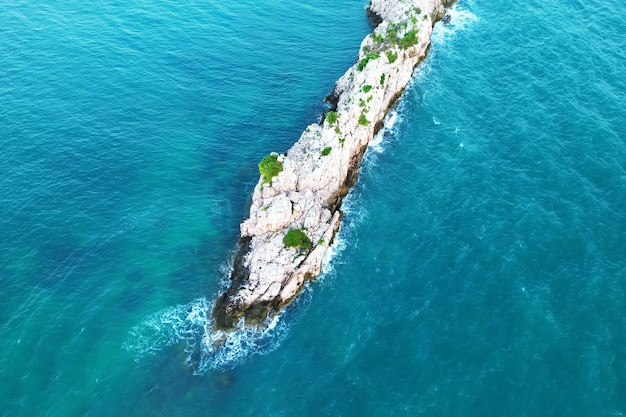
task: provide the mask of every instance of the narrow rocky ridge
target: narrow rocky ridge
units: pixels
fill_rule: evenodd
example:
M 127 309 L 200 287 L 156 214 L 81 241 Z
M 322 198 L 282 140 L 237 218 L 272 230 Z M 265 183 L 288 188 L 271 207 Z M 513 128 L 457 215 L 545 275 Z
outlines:
M 240 225 L 239 250 L 234 260 L 230 286 L 217 300 L 211 314 L 215 328 L 222 330 L 230 330 L 242 325 L 260 325 L 275 315 L 301 291 L 305 282 L 320 274 L 323 256 L 332 242 L 342 219 L 341 202 L 356 181 L 362 158 L 370 141 L 383 126 L 385 114 L 392 109 L 408 83 L 415 68 L 428 52 L 433 24 L 444 17 L 445 9 L 454 1 L 442 0 L 372 0 L 367 11 L 375 30 L 362 41 L 357 61 L 336 83 L 334 90 L 326 99 L 332 107 L 319 124 L 310 124 L 295 144 L 283 155 L 274 154 L 283 169 L 269 181 L 262 176 L 254 189 L 249 217 Z M 283 239 L 291 229 L 305 235 L 312 244 L 288 248 Z

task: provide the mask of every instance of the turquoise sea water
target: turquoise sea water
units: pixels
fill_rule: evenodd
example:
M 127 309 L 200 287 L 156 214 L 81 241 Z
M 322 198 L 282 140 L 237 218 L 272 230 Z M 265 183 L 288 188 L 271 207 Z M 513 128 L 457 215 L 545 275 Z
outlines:
M 221 4 L 197 0 L 182 2 L 0 2 L 0 414 L 8 416 L 297 416 L 488 416 L 619 416 L 626 413 L 626 45 L 623 2 L 501 2 L 472 0 L 459 3 L 450 25 L 437 27 L 431 52 L 398 106 L 396 123 L 367 154 L 359 181 L 345 203 L 345 220 L 323 274 L 265 335 L 245 334 L 217 353 L 205 349 L 204 314 L 221 288 L 258 172 L 255 165 L 266 152 L 287 150 L 307 124 L 317 120 L 335 80 L 354 62 L 360 41 L 369 31 L 363 0 Z

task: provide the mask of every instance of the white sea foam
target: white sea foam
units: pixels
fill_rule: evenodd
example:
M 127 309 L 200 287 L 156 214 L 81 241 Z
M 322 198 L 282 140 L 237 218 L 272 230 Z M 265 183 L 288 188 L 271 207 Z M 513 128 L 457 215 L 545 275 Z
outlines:
M 385 115 L 384 122 L 385 129 L 386 129 L 393 132 L 393 129 L 399 117 L 397 112 L 396 111 L 392 111 Z
M 429 56 L 436 56 L 438 49 L 452 38 L 457 33 L 470 27 L 475 22 L 480 19 L 475 15 L 465 8 L 472 8 L 472 2 L 464 1 L 462 5 L 458 4 L 446 11 L 450 14 L 451 19 L 449 25 L 442 22 L 437 23 L 433 29 L 431 37 L 431 43 L 434 47 L 429 51 Z M 431 60 L 427 59 L 417 67 L 413 76 L 406 87 L 409 90 L 413 89 L 415 84 L 419 84 L 423 79 L 428 78 L 432 70 Z M 403 114 L 403 108 L 405 100 L 401 98 L 397 108 L 399 114 Z M 422 100 L 426 99 L 427 92 L 422 93 Z
M 130 330 L 127 340 L 123 346 L 138 362 L 162 352 L 166 347 L 181 346 L 185 355 L 181 365 L 191 368 L 194 374 L 201 375 L 210 370 L 219 369 L 230 369 L 244 362 L 251 357 L 258 354 L 263 355 L 275 350 L 285 338 L 290 326 L 294 322 L 293 311 L 303 311 L 311 300 L 312 295 L 311 286 L 307 283 L 303 292 L 298 296 L 293 304 L 294 309 L 285 309 L 262 326 L 246 326 L 243 321 L 239 322 L 235 331 L 226 332 L 213 330 L 213 323 L 209 316 L 214 304 L 205 298 L 199 298 L 190 303 L 166 308 L 149 316 Z M 347 241 L 357 244 L 349 238 L 353 223 L 360 221 L 366 216 L 366 212 L 350 192 L 342 205 L 342 210 L 351 219 L 344 223 L 324 257 L 323 273 L 320 278 L 333 273 L 333 266 L 340 254 L 347 247 Z M 232 261 L 222 267 L 224 289 L 229 283 L 227 279 L 232 269 Z
M 395 134 L 394 127 L 399 118 L 398 114 L 395 110 L 391 110 L 385 117 L 383 121 L 384 126 L 372 139 L 369 143 L 368 148 L 372 151 L 378 153 L 384 153 L 386 142 L 389 142 L 385 139 L 391 137 Z
M 374 135 L 372 139 L 369 143 L 368 148 L 375 152 L 379 153 L 384 151 L 382 144 L 384 136 L 384 129 L 381 129 L 378 133 Z
M 238 325 L 237 330 L 229 332 L 214 331 L 209 316 L 212 306 L 204 297 L 190 303 L 167 308 L 150 316 L 130 330 L 129 336 L 123 347 L 139 362 L 149 356 L 155 355 L 166 347 L 177 345 L 181 345 L 185 353 L 184 366 L 190 367 L 194 374 L 203 374 L 209 370 L 231 368 L 241 363 L 255 354 L 267 354 L 278 346 L 287 330 L 286 326 L 280 325 L 281 315 L 276 316 L 263 326 L 246 327 L 242 320 Z
M 450 16 L 450 23 L 446 24 L 440 22 L 433 28 L 433 32 L 431 36 L 431 42 L 436 45 L 441 45 L 446 43 L 457 31 L 467 29 L 470 25 L 479 20 L 479 18 L 466 8 L 472 8 L 472 2 L 464 1 L 462 5 L 458 4 L 447 10 L 447 11 Z
M 341 229 L 335 236 L 332 244 L 328 248 L 323 257 L 322 262 L 322 273 L 320 276 L 320 281 L 326 276 L 334 273 L 334 267 L 336 260 L 341 254 L 347 245 L 346 239 L 342 236 Z M 343 224 L 340 228 L 344 228 Z

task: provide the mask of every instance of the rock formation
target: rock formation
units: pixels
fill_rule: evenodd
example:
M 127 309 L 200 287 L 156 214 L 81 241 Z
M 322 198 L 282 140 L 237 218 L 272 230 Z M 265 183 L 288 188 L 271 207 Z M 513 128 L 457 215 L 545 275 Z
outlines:
M 328 100 L 332 107 L 321 123 L 308 126 L 299 139 L 284 155 L 273 155 L 273 160 L 279 167 L 271 178 L 262 175 L 254 190 L 249 218 L 241 223 L 240 247 L 234 261 L 230 287 L 218 299 L 211 314 L 216 327 L 225 330 L 234 328 L 243 317 L 247 326 L 261 324 L 275 314 L 298 294 L 306 280 L 314 278 L 321 272 L 322 259 L 338 229 L 342 215 L 340 208 L 342 200 L 355 182 L 363 155 L 371 139 L 382 128 L 385 115 L 395 104 L 411 77 L 415 68 L 428 52 L 433 24 L 444 16 L 446 6 L 453 2 L 445 0 L 372 0 L 367 11 L 375 30 L 362 41 L 357 61 L 337 82 Z

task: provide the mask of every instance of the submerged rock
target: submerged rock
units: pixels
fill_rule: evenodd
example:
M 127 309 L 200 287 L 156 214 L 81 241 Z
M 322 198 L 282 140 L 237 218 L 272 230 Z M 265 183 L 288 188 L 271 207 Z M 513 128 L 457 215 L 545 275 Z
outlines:
M 254 190 L 249 216 L 240 226 L 240 248 L 234 262 L 230 287 L 218 299 L 211 314 L 216 327 L 223 330 L 234 329 L 243 317 L 246 326 L 262 324 L 292 300 L 301 290 L 305 282 L 319 275 L 324 254 L 332 242 L 341 221 L 341 202 L 356 180 L 363 155 L 374 134 L 382 128 L 385 115 L 394 106 L 410 79 L 415 68 L 428 52 L 433 24 L 445 16 L 445 7 L 453 2 L 442 0 L 372 0 L 367 10 L 375 30 L 362 41 L 357 61 L 336 83 L 333 93 L 327 98 L 333 108 L 319 124 L 311 124 L 286 154 L 278 157 L 283 169 L 270 180 L 262 176 Z M 304 232 L 311 243 L 298 247 L 284 244 L 285 235 L 294 229 Z

